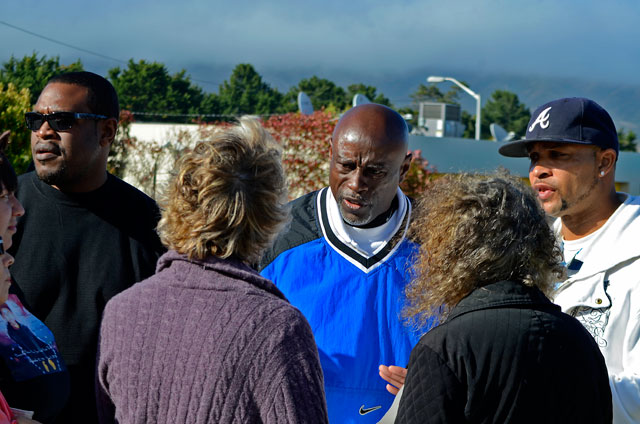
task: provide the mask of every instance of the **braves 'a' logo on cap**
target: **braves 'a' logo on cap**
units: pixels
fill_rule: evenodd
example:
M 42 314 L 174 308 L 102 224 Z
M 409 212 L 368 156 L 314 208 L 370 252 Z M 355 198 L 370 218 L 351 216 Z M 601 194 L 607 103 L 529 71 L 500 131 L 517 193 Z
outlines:
M 532 132 L 535 127 L 536 124 L 539 124 L 542 129 L 546 129 L 549 125 L 549 110 L 553 107 L 548 107 L 541 112 L 536 119 L 531 125 L 528 130 Z

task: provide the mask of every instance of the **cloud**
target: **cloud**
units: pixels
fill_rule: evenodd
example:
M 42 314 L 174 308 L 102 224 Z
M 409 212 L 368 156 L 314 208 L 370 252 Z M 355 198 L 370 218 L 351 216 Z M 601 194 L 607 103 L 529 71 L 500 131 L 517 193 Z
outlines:
M 289 0 L 262 2 L 242 0 L 231 2 L 195 0 L 180 2 L 166 0 L 129 2 L 122 0 L 92 3 L 64 0 L 51 4 L 30 0 L 4 4 L 3 20 L 49 37 L 124 60 L 131 58 L 153 60 L 166 63 L 176 70 L 194 63 L 212 66 L 230 66 L 244 61 L 260 67 L 330 69 L 379 74 L 418 68 L 471 69 L 475 71 L 523 73 L 640 83 L 640 76 L 637 72 L 640 62 L 635 45 L 640 36 L 640 6 L 634 2 L 618 0 L 608 2 L 568 0 L 561 2 L 546 0 L 534 2 L 501 0 L 397 1 L 364 0 L 315 2 Z M 19 56 L 36 51 L 50 55 L 84 59 L 85 54 L 0 26 L 0 37 L 11 41 L 0 46 L 0 58 L 6 60 L 12 54 Z

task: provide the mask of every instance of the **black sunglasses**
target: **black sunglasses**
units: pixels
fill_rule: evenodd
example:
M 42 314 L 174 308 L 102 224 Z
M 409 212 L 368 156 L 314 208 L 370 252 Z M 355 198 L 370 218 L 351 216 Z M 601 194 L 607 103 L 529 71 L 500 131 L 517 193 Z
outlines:
M 32 131 L 38 131 L 46 120 L 54 131 L 63 131 L 71 129 L 77 119 L 92 119 L 97 120 L 108 119 L 107 116 L 88 113 L 64 112 L 56 112 L 48 114 L 43 114 L 36 112 L 27 112 L 25 115 L 25 121 L 28 128 Z

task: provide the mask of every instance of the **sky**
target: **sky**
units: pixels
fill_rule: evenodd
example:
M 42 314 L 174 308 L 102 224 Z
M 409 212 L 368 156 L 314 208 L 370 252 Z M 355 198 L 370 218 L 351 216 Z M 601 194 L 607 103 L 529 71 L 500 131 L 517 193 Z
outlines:
M 103 74 L 114 66 L 124 66 L 130 58 L 165 63 L 172 73 L 184 69 L 206 91 L 215 91 L 237 63 L 252 63 L 262 75 L 284 75 L 271 84 L 294 86 L 301 78 L 316 75 L 334 80 L 340 76 L 358 82 L 423 69 L 453 73 L 460 79 L 465 79 L 465 72 L 504 73 L 536 77 L 557 77 L 640 86 L 640 3 L 636 0 L 526 0 L 369 1 L 359 0 L 339 1 L 273 0 L 266 2 L 238 0 L 232 2 L 195 0 L 108 0 L 97 2 L 65 0 L 46 2 L 39 0 L 3 0 L 0 5 L 0 61 L 36 53 L 60 57 L 62 64 L 81 59 L 86 69 Z M 107 57 L 101 57 L 26 33 L 11 26 Z

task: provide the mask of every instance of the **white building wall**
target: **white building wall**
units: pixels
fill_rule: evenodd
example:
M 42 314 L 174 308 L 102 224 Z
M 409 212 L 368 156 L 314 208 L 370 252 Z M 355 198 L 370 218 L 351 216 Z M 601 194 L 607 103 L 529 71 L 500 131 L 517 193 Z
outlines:
M 146 193 L 150 196 L 156 198 L 161 194 L 172 173 L 176 161 L 182 151 L 186 148 L 192 148 L 200 139 L 200 126 L 195 124 L 143 123 L 132 123 L 129 128 L 129 135 L 136 140 L 128 155 L 123 179 Z

